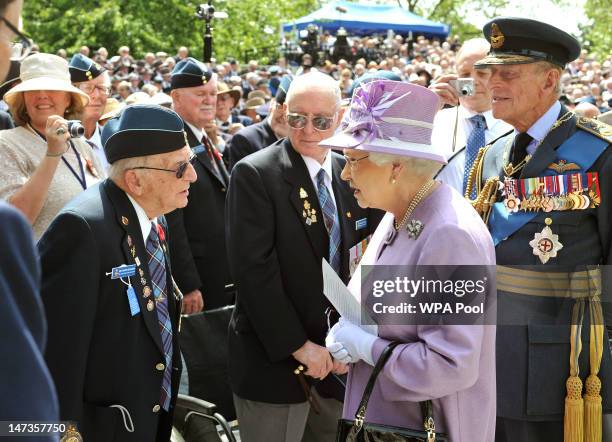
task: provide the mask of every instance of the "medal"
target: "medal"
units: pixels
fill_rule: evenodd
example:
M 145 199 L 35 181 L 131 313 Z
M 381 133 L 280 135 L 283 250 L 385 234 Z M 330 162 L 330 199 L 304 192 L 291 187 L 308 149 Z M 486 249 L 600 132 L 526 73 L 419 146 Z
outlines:
M 147 286 L 146 285 L 143 289 L 143 297 L 148 298 L 151 294 L 152 293 L 151 289 Z
M 521 203 L 521 200 L 511 193 L 503 202 L 507 210 L 512 213 L 518 211 Z
M 533 250 L 533 254 L 539 257 L 540 261 L 544 264 L 546 264 L 550 258 L 553 258 L 557 256 L 557 252 L 563 248 L 563 246 L 558 239 L 558 235 L 554 234 L 549 226 L 553 223 L 551 218 L 546 218 L 545 223 L 546 225 L 541 232 L 535 234 L 534 239 L 529 244 Z
M 299 193 L 300 198 L 303 199 L 307 198 L 308 196 L 307 192 L 302 188 L 300 188 Z
M 149 312 L 153 311 L 154 307 L 154 305 L 153 301 L 149 299 L 149 301 L 147 303 L 147 309 Z

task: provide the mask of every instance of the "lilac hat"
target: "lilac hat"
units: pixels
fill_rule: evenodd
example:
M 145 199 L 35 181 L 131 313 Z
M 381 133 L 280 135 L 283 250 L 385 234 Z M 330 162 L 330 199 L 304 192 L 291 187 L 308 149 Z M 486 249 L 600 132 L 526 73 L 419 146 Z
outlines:
M 333 136 L 318 143 L 323 147 L 361 150 L 433 160 L 442 164 L 447 164 L 445 155 L 432 147 L 431 138 L 434 117 L 438 109 L 439 98 L 435 93 L 424 87 L 413 84 L 387 80 L 377 80 L 362 85 L 355 91 L 342 123 L 342 130 Z

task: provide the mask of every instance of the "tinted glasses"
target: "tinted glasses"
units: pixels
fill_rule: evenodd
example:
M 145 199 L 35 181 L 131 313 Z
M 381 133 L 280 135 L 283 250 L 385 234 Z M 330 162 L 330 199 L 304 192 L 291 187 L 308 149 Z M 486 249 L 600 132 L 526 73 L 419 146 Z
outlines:
M 330 129 L 335 119 L 335 115 L 331 117 L 317 116 L 310 117 L 310 118 L 306 115 L 295 113 L 287 113 L 287 122 L 289 126 L 295 129 L 301 129 L 305 128 L 309 120 L 310 120 L 315 130 L 321 131 L 325 131 Z
M 139 169 L 152 170 L 171 172 L 175 173 L 176 179 L 182 179 L 186 171 L 188 166 L 193 163 L 196 156 L 192 153 L 188 161 L 180 163 L 177 169 L 169 169 L 152 167 L 144 166 L 140 166 L 131 168 L 128 170 L 135 170 Z

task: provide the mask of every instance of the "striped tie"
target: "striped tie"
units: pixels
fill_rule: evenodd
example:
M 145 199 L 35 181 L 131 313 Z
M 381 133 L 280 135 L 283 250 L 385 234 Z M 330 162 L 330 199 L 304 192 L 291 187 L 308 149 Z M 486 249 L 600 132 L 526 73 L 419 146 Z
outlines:
M 340 272 L 340 250 L 341 236 L 338 218 L 335 203 L 324 181 L 325 173 L 324 169 L 320 169 L 317 175 L 318 198 L 323 212 L 324 223 L 329 235 L 329 261 L 333 269 L 339 274 Z
M 468 118 L 474 126 L 468 138 L 467 143 L 465 157 L 466 161 L 465 162 L 463 186 L 463 194 L 465 192 L 470 171 L 474 163 L 480 149 L 485 146 L 485 134 L 487 127 L 485 117 L 481 113 Z M 468 196 L 471 198 L 476 198 L 476 189 L 474 188 L 471 195 Z
M 171 322 L 168 311 L 168 306 L 166 284 L 167 284 L 164 254 L 160 245 L 156 224 L 152 223 L 151 230 L 146 245 L 146 249 L 149 256 L 148 263 L 157 309 L 157 313 L 166 364 L 164 369 L 160 400 L 160 404 L 164 410 L 168 411 L 169 409 L 171 394 L 171 372 L 173 352 L 172 343 L 172 329 Z

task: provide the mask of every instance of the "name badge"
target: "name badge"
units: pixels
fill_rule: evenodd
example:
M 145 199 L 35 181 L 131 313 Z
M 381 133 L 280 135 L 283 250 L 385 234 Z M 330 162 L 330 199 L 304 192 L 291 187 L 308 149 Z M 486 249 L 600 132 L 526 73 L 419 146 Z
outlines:
M 367 227 L 367 218 L 363 218 L 361 219 L 360 219 L 355 222 L 355 230 L 358 230 L 356 231 L 363 229 Z
M 132 276 L 136 274 L 136 264 L 129 265 L 125 265 L 125 264 L 118 267 L 113 268 L 110 273 L 112 279 L 117 279 Z M 109 273 L 106 274 L 109 275 Z
M 140 313 L 140 309 L 136 295 L 132 285 L 129 285 L 126 291 L 126 296 L 127 294 L 130 309 L 131 315 L 134 316 Z

